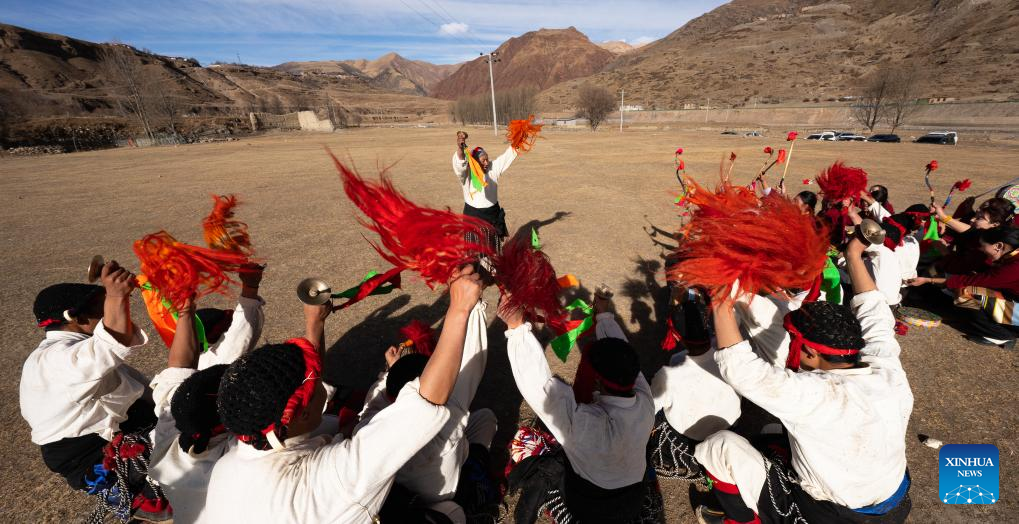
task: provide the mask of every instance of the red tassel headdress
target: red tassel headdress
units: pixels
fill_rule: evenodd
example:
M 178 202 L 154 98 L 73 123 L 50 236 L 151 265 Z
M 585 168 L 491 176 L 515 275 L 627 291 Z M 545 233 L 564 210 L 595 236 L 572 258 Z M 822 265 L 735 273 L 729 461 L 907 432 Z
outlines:
M 532 246 L 531 240 L 524 235 L 517 235 L 503 245 L 502 254 L 495 259 L 495 273 L 499 281 L 500 288 L 509 295 L 500 304 L 500 312 L 522 311 L 533 317 L 542 316 L 551 327 L 562 326 L 566 313 L 558 297 L 562 287 L 554 269 L 547 255 Z
M 816 225 L 813 217 L 801 213 L 797 205 L 787 199 L 776 196 L 757 200 L 748 188 L 722 184 L 714 193 L 689 180 L 694 188 L 690 200 L 697 208 L 676 254 L 680 262 L 668 271 L 670 279 L 707 289 L 713 298 L 726 297 L 733 283 L 739 279 L 740 292 L 750 294 L 771 293 L 788 288 L 807 288 L 823 270 L 829 245 L 827 232 Z
M 867 174 L 862 168 L 846 166 L 839 160 L 816 176 L 816 181 L 826 200 L 834 202 L 843 200 L 847 198 L 857 199 L 861 193 L 867 190 L 868 179 Z
M 533 123 L 534 115 L 529 115 L 528 119 L 524 120 L 512 120 L 507 127 L 507 133 L 506 137 L 513 149 L 519 152 L 525 152 L 530 151 L 533 146 L 543 125 Z
M 447 283 L 455 269 L 474 260 L 480 255 L 494 256 L 492 249 L 484 239 L 493 234 L 491 226 L 479 219 L 452 212 L 419 206 L 397 191 L 383 171 L 380 182 L 369 182 L 347 167 L 329 152 L 340 175 L 348 198 L 367 216 L 360 223 L 380 236 L 380 245 L 368 241 L 382 257 L 395 266 L 416 271 L 429 287 Z

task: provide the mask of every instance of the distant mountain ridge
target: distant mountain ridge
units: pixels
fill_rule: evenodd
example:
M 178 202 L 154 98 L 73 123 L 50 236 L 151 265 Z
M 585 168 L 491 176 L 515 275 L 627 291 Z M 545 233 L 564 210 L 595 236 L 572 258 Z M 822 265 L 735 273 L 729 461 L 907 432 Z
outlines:
M 365 78 L 373 85 L 377 87 L 410 94 L 427 95 L 433 86 L 457 70 L 461 64 L 434 64 L 424 61 L 407 59 L 396 53 L 389 53 L 374 60 L 361 59 L 337 61 L 339 60 L 296 62 L 287 62 L 274 67 L 277 69 L 293 73 L 308 73 L 346 75 Z
M 588 76 L 597 72 L 615 59 L 615 54 L 594 44 L 582 33 L 573 27 L 563 29 L 543 29 L 526 33 L 518 37 L 511 38 L 495 49 L 500 61 L 494 64 L 494 81 L 497 91 L 525 87 L 544 89 L 564 81 Z M 431 93 L 435 97 L 450 100 L 483 93 L 489 89 L 489 71 L 486 58 L 480 57 L 462 65 L 457 71 L 434 86 Z
M 850 2 L 806 0 L 733 0 L 691 21 L 664 38 L 619 57 L 596 74 L 555 85 L 540 95 L 539 102 L 545 108 L 564 109 L 570 106 L 577 86 L 585 81 L 614 90 L 625 89 L 629 101 L 649 107 L 681 109 L 684 104 L 734 104 L 828 100 L 857 94 L 859 85 L 883 65 L 894 67 L 914 65 L 924 74 L 923 96 L 1015 100 L 1019 91 L 1019 2 L 972 0 L 857 0 Z

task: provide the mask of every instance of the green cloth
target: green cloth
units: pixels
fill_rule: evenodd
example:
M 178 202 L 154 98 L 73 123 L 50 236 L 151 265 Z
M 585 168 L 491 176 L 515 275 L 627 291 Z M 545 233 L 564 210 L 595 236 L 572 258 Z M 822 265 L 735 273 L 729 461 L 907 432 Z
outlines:
M 568 356 L 571 350 L 580 336 L 594 325 L 594 321 L 593 308 L 582 299 L 577 299 L 565 308 L 568 312 L 576 309 L 580 309 L 584 312 L 585 316 L 582 320 L 576 321 L 571 321 L 573 327 L 551 341 L 552 350 L 562 362 L 566 362 Z

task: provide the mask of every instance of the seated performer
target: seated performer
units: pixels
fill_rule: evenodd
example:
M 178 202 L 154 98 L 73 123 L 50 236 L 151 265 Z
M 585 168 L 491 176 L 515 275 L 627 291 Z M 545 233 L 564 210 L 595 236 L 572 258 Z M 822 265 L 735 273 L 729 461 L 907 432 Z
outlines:
M 596 376 L 597 392 L 592 403 L 578 403 L 570 386 L 552 375 L 541 345 L 532 333 L 530 323 L 524 322 L 523 312 L 500 312 L 507 325 L 508 355 L 514 379 L 524 399 L 562 447 L 566 459 L 561 478 L 552 480 L 555 492 L 562 498 L 563 507 L 556 509 L 556 521 L 568 522 L 567 515 L 585 523 L 626 523 L 640 518 L 646 494 L 643 482 L 647 468 L 646 447 L 654 420 L 654 408 L 650 387 L 641 373 L 637 356 L 610 312 L 599 313 L 596 318 L 598 339 L 584 352 Z M 522 515 L 518 505 L 517 519 L 532 522 L 538 515 Z M 514 471 L 522 469 L 527 462 L 542 457 L 533 457 L 522 461 Z M 524 491 L 520 499 L 535 499 L 535 494 Z
M 793 200 L 800 208 L 804 214 L 814 215 L 817 205 L 817 197 L 816 193 L 809 191 L 802 191 L 796 195 Z
M 453 169 L 461 184 L 465 203 L 463 214 L 484 220 L 493 226 L 500 237 L 509 236 L 505 220 L 505 212 L 499 204 L 498 195 L 498 186 L 500 178 L 517 156 L 516 150 L 511 146 L 492 162 L 487 152 L 479 146 L 470 151 L 470 155 L 483 172 L 476 174 L 484 177 L 484 186 L 479 189 L 471 179 L 470 160 L 465 156 L 467 134 L 459 130 L 457 134 L 457 148 L 452 159 Z
M 262 307 L 264 303 L 257 293 L 263 271 L 240 272 L 243 285 L 236 311 L 208 310 L 224 318 L 219 322 L 212 322 L 212 314 L 202 319 L 210 349 L 201 353 L 194 327 L 195 310 L 193 301 L 180 311 L 166 369 L 156 375 L 151 383 L 158 421 L 151 435 L 152 447 L 148 474 L 159 482 L 172 507 L 175 522 L 198 522 L 204 509 L 209 479 L 213 467 L 219 459 L 237 444 L 237 440 L 226 432 L 218 415 L 216 401 L 220 380 L 228 365 L 248 351 L 257 339 L 263 323 Z M 223 322 L 230 326 L 224 337 Z
M 988 269 L 985 256 L 980 249 L 980 232 L 1012 223 L 1016 207 L 1010 201 L 1003 198 L 991 198 L 980 205 L 970 221 L 966 223 L 946 214 L 942 207 L 935 203 L 934 210 L 937 220 L 947 228 L 946 237 L 951 237 L 952 251 L 934 265 L 937 269 L 947 274 L 970 274 Z
M 397 471 L 438 433 L 450 418 L 450 410 L 444 406 L 452 394 L 460 367 L 469 315 L 479 300 L 482 289 L 478 275 L 469 266 L 454 273 L 450 285 L 450 303 L 437 347 L 419 379 L 406 384 L 393 405 L 380 412 L 350 440 L 310 435 L 321 421 L 327 394 L 322 384 L 323 316 L 312 320 L 307 327 L 309 337 L 263 346 L 233 363 L 224 375 L 220 385 L 218 403 L 220 416 L 227 430 L 235 434 L 242 443 L 219 460 L 211 475 L 203 521 L 214 522 L 323 522 L 364 523 L 375 522 Z
M 914 286 L 930 283 L 946 286 L 958 295 L 957 303 L 968 307 L 963 308 L 968 314 L 969 322 L 963 329 L 969 333 L 968 339 L 981 345 L 994 345 L 1008 349 L 1014 348 L 1019 334 L 1019 327 L 1014 319 L 1015 302 L 1019 299 L 1019 230 L 1010 226 L 980 231 L 981 253 L 992 262 L 991 269 L 972 275 L 953 275 L 946 278 L 918 277 L 909 283 Z
M 714 305 L 713 312 L 719 350 L 715 356 L 722 376 L 739 394 L 778 418 L 789 433 L 795 481 L 780 464 L 769 461 L 744 438 L 727 430 L 716 433 L 697 446 L 695 456 L 713 481 L 713 490 L 724 512 L 725 522 L 870 522 L 880 514 L 883 522 L 904 522 L 911 506 L 908 496 L 909 479 L 905 454 L 905 434 L 914 399 L 899 359 L 900 348 L 894 337 L 894 318 L 863 262 L 864 243 L 854 238 L 847 247 L 846 256 L 855 294 L 850 308 L 824 302 L 809 302 L 787 316 L 784 323 L 792 337 L 791 350 L 800 357 L 794 364 L 804 370 L 798 373 L 773 367 L 752 353 L 749 343 L 742 339 L 731 301 Z M 722 522 L 723 517 L 702 506 L 697 511 L 703 522 Z
M 168 507 L 157 486 L 146 482 L 143 461 L 124 456 L 120 472 L 103 468 L 104 450 L 111 441 L 142 444 L 148 454 L 146 434 L 156 422 L 146 377 L 125 363 L 125 358 L 149 339 L 134 323 L 130 311 L 130 296 L 135 286 L 135 276 L 112 261 L 102 266 L 101 286 L 67 283 L 48 286 L 37 295 L 33 308 L 38 325 L 46 330 L 46 337 L 25 361 L 20 384 L 20 403 L 22 415 L 32 428 L 31 441 L 40 446 L 44 462 L 50 470 L 61 475 L 72 488 L 99 495 L 99 511 L 113 510 L 126 522 L 133 504 L 135 517 L 158 521 L 169 518 Z M 109 498 L 110 490 L 122 491 L 127 488 L 131 497 Z M 119 447 L 109 450 L 120 461 Z
M 479 301 L 470 312 L 460 369 L 454 389 L 446 405 L 451 417 L 435 437 L 416 453 L 397 473 L 395 482 L 410 491 L 426 504 L 454 499 L 461 470 L 473 445 L 480 445 L 487 453 L 497 428 L 495 414 L 489 409 L 470 410 L 470 406 L 485 370 L 487 359 L 487 331 L 485 311 L 487 306 L 484 301 Z M 424 355 L 412 354 L 398 358 L 395 347 L 387 351 L 388 372 L 382 374 L 370 391 L 360 421 L 354 431 L 354 437 L 373 420 L 396 402 L 404 385 L 420 375 L 428 359 Z
M 714 357 L 715 351 L 706 322 L 696 307 L 674 308 L 674 314 L 673 325 L 677 327 L 684 348 L 674 354 L 669 363 L 657 372 L 651 384 L 656 412 L 655 426 L 648 447 L 652 463 L 658 475 L 667 478 L 697 479 L 703 475 L 693 456 L 695 445 L 717 431 L 729 428 L 741 416 L 740 399 L 733 389 L 721 379 Z M 766 300 L 763 296 L 755 300 Z
M 865 264 L 869 274 L 876 284 L 876 288 L 884 296 L 886 304 L 893 307 L 899 306 L 902 298 L 901 293 L 902 283 L 900 258 L 897 254 L 896 250 L 906 233 L 888 222 L 881 222 L 882 227 L 886 233 L 884 244 L 872 244 L 867 246 L 865 252 Z M 849 207 L 848 215 L 854 225 L 859 225 L 863 220 L 856 207 Z M 850 282 L 852 275 L 847 270 L 842 276 L 842 282 Z

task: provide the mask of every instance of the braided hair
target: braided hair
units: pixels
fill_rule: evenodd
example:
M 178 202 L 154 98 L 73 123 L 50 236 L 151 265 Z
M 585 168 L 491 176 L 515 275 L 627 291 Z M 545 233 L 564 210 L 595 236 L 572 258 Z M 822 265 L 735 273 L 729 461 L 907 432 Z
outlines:
M 594 342 L 587 351 L 592 367 L 602 380 L 603 385 L 609 393 L 618 396 L 631 396 L 633 386 L 640 371 L 639 358 L 634 350 L 627 341 L 616 338 L 603 338 Z
M 820 301 L 816 302 L 805 303 L 797 310 L 791 311 L 790 316 L 793 324 L 803 335 L 807 340 L 837 349 L 852 349 L 859 350 L 863 348 L 865 344 L 860 323 L 850 308 L 846 306 L 827 302 Z M 851 355 L 830 355 L 820 354 L 821 358 L 831 363 L 848 363 L 855 364 L 859 359 L 859 353 Z
M 387 396 L 392 399 L 396 399 L 399 393 L 407 383 L 413 380 L 421 375 L 428 361 L 428 357 L 422 354 L 416 353 L 412 353 L 398 359 L 390 369 L 387 376 L 385 388 Z
M 221 378 L 228 368 L 226 363 L 195 372 L 180 385 L 171 400 L 171 413 L 174 419 L 176 429 L 180 431 L 179 446 L 185 452 L 191 451 L 197 454 L 203 453 L 208 447 L 209 440 L 215 435 L 215 428 L 221 425 L 216 403 Z
M 248 443 L 257 449 L 269 449 L 269 444 L 261 430 L 276 422 L 280 440 L 286 439 L 286 427 L 279 424 L 288 401 L 304 380 L 306 368 L 301 349 L 293 344 L 268 344 L 242 357 L 229 366 L 220 381 L 217 402 L 219 415 L 226 429 L 239 436 L 249 438 Z

